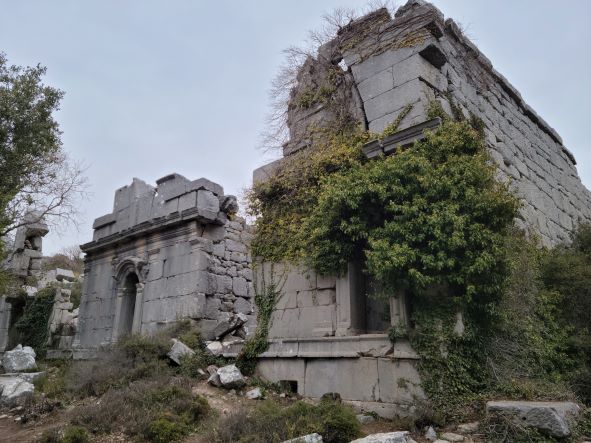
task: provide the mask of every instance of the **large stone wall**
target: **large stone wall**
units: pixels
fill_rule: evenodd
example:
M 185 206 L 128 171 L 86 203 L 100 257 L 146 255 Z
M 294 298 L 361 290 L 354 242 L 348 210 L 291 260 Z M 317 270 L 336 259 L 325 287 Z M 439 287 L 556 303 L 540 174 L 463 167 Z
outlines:
M 398 10 L 393 20 L 386 9 L 378 10 L 351 23 L 340 31 L 335 39 L 319 49 L 317 58 L 308 60 L 302 70 L 323 73 L 332 67 L 346 65 L 345 78 L 353 78 L 334 87 L 355 89 L 351 94 L 338 93 L 344 97 L 353 97 L 346 108 L 356 110 L 349 113 L 370 131 L 379 132 L 395 120 L 409 104 L 413 109 L 401 120 L 400 130 L 426 122 L 428 105 L 436 99 L 450 115 L 462 113 L 467 118 L 475 117 L 483 121 L 487 144 L 492 157 L 499 167 L 502 179 L 511 181 L 512 187 L 523 200 L 520 218 L 515 222 L 522 228 L 530 229 L 539 234 L 544 245 L 554 245 L 569 238 L 569 234 L 578 223 L 591 220 L 591 195 L 578 178 L 575 159 L 565 146 L 556 131 L 529 107 L 515 88 L 493 68 L 492 64 L 461 32 L 452 19 L 445 20 L 438 8 L 420 0 L 411 0 Z M 284 156 L 310 145 L 305 134 L 308 128 L 334 124 L 336 120 L 334 102 L 320 100 L 304 110 L 298 110 L 297 97 L 323 80 L 300 76 L 289 107 L 290 142 L 285 145 Z M 278 166 L 274 163 L 254 172 L 255 181 L 265 179 Z M 355 106 L 360 103 L 363 118 Z M 309 67 L 314 63 L 319 67 L 315 71 Z
M 254 331 L 252 275 L 248 250 L 250 236 L 244 220 L 235 215 L 238 207 L 234 196 L 224 196 L 222 187 L 206 179 L 190 181 L 176 173 L 158 180 L 155 188 L 136 178 L 132 184 L 116 191 L 113 212 L 97 219 L 94 224 L 94 240 L 81 247 L 86 254 L 84 287 L 79 316 L 79 331 L 74 345 L 80 352 L 113 342 L 126 333 L 151 333 L 180 319 L 191 319 L 199 325 L 205 338 L 211 340 L 231 333 L 244 338 Z M 129 303 L 130 295 L 135 298 L 135 304 Z

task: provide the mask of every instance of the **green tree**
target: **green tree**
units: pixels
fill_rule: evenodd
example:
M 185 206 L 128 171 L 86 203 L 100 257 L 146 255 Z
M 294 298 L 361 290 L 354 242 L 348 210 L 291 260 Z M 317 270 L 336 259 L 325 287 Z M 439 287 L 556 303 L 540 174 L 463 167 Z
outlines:
M 43 79 L 46 69 L 41 66 L 23 68 L 9 65 L 5 55 L 0 52 L 0 236 L 6 235 L 24 223 L 23 216 L 30 209 L 35 209 L 39 219 L 43 218 L 50 222 L 75 221 L 78 214 L 75 203 L 78 197 L 84 190 L 85 180 L 80 166 L 70 161 L 62 147 L 60 128 L 53 115 L 58 109 L 64 92 L 43 83 Z
M 5 54 L 0 53 L 0 259 L 6 255 L 7 240 L 18 227 L 28 223 L 35 223 L 43 219 L 54 227 L 66 222 L 76 222 L 79 214 L 76 203 L 84 192 L 86 183 L 81 165 L 72 162 L 62 148 L 60 128 L 53 115 L 58 109 L 64 92 L 42 83 L 46 70 L 43 66 L 23 67 L 9 65 Z M 9 281 L 7 273 L 0 270 L 0 288 L 5 288 Z M 24 215 L 33 209 L 36 217 L 25 219 Z

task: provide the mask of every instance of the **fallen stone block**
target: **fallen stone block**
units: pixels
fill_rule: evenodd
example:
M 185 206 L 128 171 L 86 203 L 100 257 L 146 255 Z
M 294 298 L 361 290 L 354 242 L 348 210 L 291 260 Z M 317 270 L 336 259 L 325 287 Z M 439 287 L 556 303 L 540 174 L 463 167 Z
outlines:
M 206 349 L 212 354 L 216 356 L 222 355 L 223 351 L 223 346 L 221 342 L 219 341 L 211 341 L 213 342 L 209 342 L 206 346 Z
M 245 394 L 246 398 L 251 399 L 260 399 L 263 397 L 262 390 L 258 387 L 251 390 L 250 390 Z
M 27 346 L 24 347 L 19 344 L 13 350 L 5 352 L 5 353 L 2 359 L 2 364 L 6 372 L 21 372 L 36 369 L 36 364 L 35 359 L 36 355 L 34 351 L 31 347 Z
M 399 431 L 395 432 L 373 434 L 363 438 L 352 441 L 351 443 L 416 443 L 410 436 L 408 431 Z
M 58 281 L 64 281 L 62 280 L 70 281 L 70 282 L 75 280 L 75 276 L 73 271 L 66 269 L 57 268 L 55 277 Z
M 361 414 L 357 414 L 356 417 L 360 424 L 367 424 L 375 421 L 375 419 L 373 416 L 369 415 Z
M 429 426 L 426 431 L 425 434 L 425 438 L 430 441 L 433 442 L 437 440 L 437 435 L 433 427 L 431 426 Z
M 472 422 L 458 425 L 457 428 L 458 431 L 464 433 L 473 433 L 479 430 L 480 423 L 477 421 L 474 422 Z
M 32 397 L 34 393 L 34 385 L 30 382 L 18 376 L 10 376 L 8 377 L 4 376 L 0 378 L 0 404 L 11 407 L 17 405 L 23 405 L 26 401 L 28 399 Z
M 314 434 L 310 434 L 299 437 L 282 442 L 283 443 L 323 443 L 323 441 L 322 436 L 316 433 L 312 433 Z
M 464 436 L 457 434 L 449 432 L 448 432 L 441 434 L 441 439 L 445 440 L 452 443 L 460 442 L 464 441 Z
M 170 359 L 180 366 L 182 357 L 187 356 L 194 355 L 195 353 L 193 350 L 179 340 L 175 339 L 172 339 L 172 345 L 171 350 L 166 354 Z
M 246 381 L 245 378 L 237 367 L 233 364 L 217 369 L 217 374 L 219 377 L 222 386 L 227 389 L 239 388 L 245 385 Z
M 486 411 L 489 416 L 502 416 L 521 426 L 534 428 L 555 437 L 568 437 L 571 433 L 571 426 L 575 423 L 580 410 L 579 406 L 571 402 L 539 402 L 517 401 L 491 401 L 486 403 Z
M 217 387 L 221 387 L 222 385 L 220 378 L 220 376 L 216 373 L 214 373 L 210 375 L 207 381 L 210 384 Z

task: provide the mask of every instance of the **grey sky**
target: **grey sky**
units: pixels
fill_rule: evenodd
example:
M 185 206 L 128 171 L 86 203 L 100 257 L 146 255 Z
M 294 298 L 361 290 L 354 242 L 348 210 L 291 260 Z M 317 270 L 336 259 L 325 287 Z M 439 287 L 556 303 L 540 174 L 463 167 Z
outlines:
M 86 217 L 78 233 L 72 228 L 60 237 L 49 234 L 44 250 L 50 254 L 65 246 L 92 240 L 92 220 L 111 211 L 114 190 L 138 177 L 150 183 L 173 171 L 192 179 L 204 176 L 223 185 L 227 193 L 239 194 L 250 183 L 251 171 L 271 158 L 257 149 L 267 113 L 269 86 L 283 59 L 281 49 L 304 42 L 308 31 L 320 27 L 322 14 L 338 7 L 364 8 L 366 1 L 340 0 L 257 1 L 119 0 L 34 0 L 0 0 L 0 50 L 6 53 L 10 63 L 21 65 L 43 64 L 48 68 L 46 82 L 67 92 L 57 117 L 63 131 L 64 148 L 75 158 L 87 162 L 92 196 L 81 204 Z M 591 0 L 552 1 L 548 0 L 479 0 L 473 1 L 433 0 L 446 16 L 464 24 L 470 37 L 539 114 L 562 135 L 566 146 L 576 155 L 580 177 L 591 188 L 591 153 L 589 149 L 589 122 L 591 115 L 591 54 L 587 46 L 591 40 Z

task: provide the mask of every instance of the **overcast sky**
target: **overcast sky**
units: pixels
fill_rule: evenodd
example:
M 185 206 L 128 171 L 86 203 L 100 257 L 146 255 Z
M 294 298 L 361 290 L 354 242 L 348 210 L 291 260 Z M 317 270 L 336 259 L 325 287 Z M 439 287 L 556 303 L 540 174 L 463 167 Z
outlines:
M 204 176 L 223 185 L 227 194 L 240 194 L 250 183 L 252 170 L 270 159 L 258 148 L 268 109 L 268 91 L 282 61 L 282 49 L 305 42 L 308 30 L 320 27 L 322 14 L 338 7 L 364 8 L 366 1 L 340 0 L 191 1 L 185 0 L 52 0 L 0 0 L 0 50 L 6 53 L 10 63 L 20 65 L 42 64 L 48 68 L 46 83 L 66 91 L 57 119 L 63 131 L 64 148 L 76 159 L 87 162 L 91 196 L 80 205 L 85 217 L 78 233 L 72 228 L 61 236 L 48 234 L 43 251 L 49 255 L 63 247 L 92 240 L 92 220 L 111 211 L 114 191 L 137 177 L 151 183 L 170 172 L 177 172 L 192 180 Z M 525 100 L 558 132 L 577 159 L 579 174 L 587 187 L 591 187 L 591 153 L 589 149 L 591 106 L 591 25 L 591 0 L 495 0 L 434 0 L 445 15 L 465 25 L 468 34 L 495 66 L 521 93 Z

